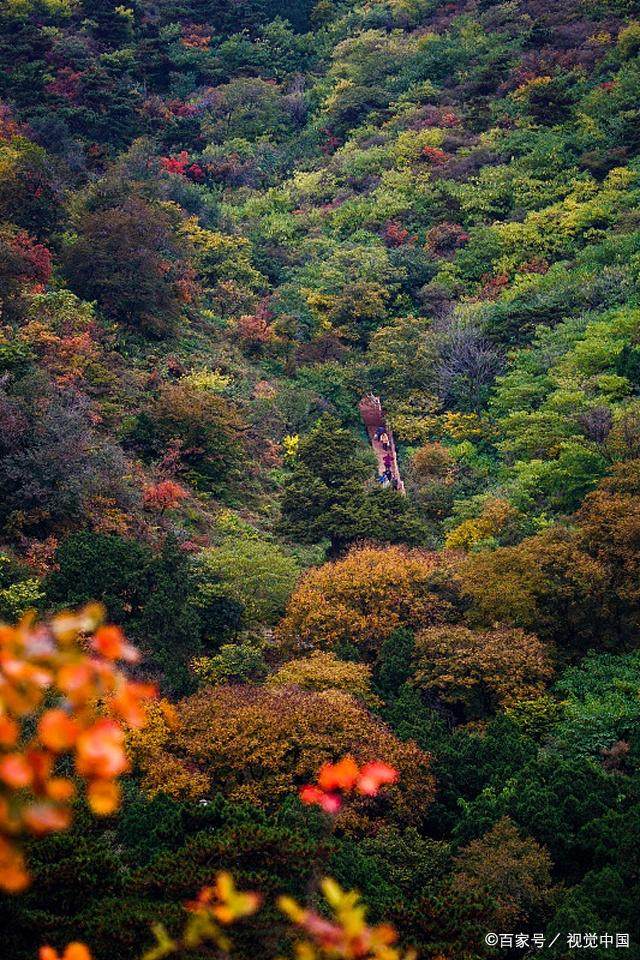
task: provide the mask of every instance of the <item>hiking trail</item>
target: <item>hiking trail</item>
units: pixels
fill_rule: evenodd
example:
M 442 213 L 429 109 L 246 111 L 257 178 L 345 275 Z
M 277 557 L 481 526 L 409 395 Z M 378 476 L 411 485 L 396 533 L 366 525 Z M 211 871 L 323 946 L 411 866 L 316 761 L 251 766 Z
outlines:
M 391 471 L 398 481 L 397 492 L 406 496 L 405 487 L 401 477 L 398 465 L 396 446 L 392 431 L 386 421 L 380 398 L 368 393 L 359 403 L 359 410 L 376 457 L 378 468 L 378 474 L 382 475 L 385 471 L 384 458 L 387 453 L 391 456 L 392 462 Z M 389 439 L 389 450 L 385 451 L 380 441 L 376 439 L 376 431 L 382 427 L 386 432 Z

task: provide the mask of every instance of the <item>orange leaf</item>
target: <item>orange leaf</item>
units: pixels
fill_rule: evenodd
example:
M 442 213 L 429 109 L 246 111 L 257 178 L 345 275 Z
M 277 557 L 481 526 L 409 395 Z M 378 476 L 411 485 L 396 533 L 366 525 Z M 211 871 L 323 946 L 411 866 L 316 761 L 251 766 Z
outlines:
M 52 772 L 55 760 L 51 753 L 45 750 L 29 749 L 26 754 L 26 758 L 32 770 L 34 787 L 38 790 L 49 778 Z
M 96 632 L 92 642 L 92 646 L 94 650 L 104 657 L 111 660 L 117 660 L 121 659 L 130 662 L 135 662 L 139 657 L 138 653 L 133 646 L 128 643 L 121 629 L 112 625 L 107 625 L 99 628 Z
M 344 790 L 351 790 L 356 782 L 359 773 L 357 765 L 352 757 L 346 756 L 335 765 L 327 764 L 323 765 L 318 775 L 318 783 L 321 788 L 327 791 Z
M 62 960 L 92 960 L 91 954 L 88 948 L 83 943 L 75 942 L 68 945 L 64 954 Z
M 0 889 L 10 893 L 20 893 L 29 885 L 29 879 L 22 856 L 18 850 L 0 836 Z
M 73 942 L 68 945 L 61 957 L 55 949 L 49 946 L 44 946 L 40 948 L 39 955 L 39 960 L 92 960 L 91 954 L 88 948 L 83 944 L 79 942 Z
M 17 723 L 9 717 L 5 716 L 0 716 L 0 745 L 7 747 L 8 746 L 13 746 L 17 741 L 19 730 Z
M 83 702 L 91 695 L 91 683 L 93 672 L 91 666 L 87 663 L 81 663 L 77 664 L 70 664 L 61 668 L 58 674 L 57 682 L 59 689 L 69 697 L 74 703 Z
M 357 781 L 357 789 L 359 793 L 368 796 L 376 796 L 382 784 L 389 784 L 395 782 L 398 778 L 398 771 L 384 763 L 378 761 L 374 761 L 363 766 Z
M 8 754 L 0 760 L 0 779 L 11 788 L 16 789 L 24 788 L 30 785 L 33 779 L 33 772 L 27 760 L 20 753 Z
M 110 701 L 110 706 L 113 712 L 119 716 L 131 727 L 138 728 L 144 726 L 146 719 L 146 711 L 143 703 L 157 696 L 157 689 L 154 684 L 126 683 Z
M 68 809 L 48 803 L 35 803 L 26 808 L 23 814 L 23 820 L 26 828 L 36 835 L 42 835 L 67 829 L 71 820 L 71 813 Z
M 87 796 L 92 812 L 98 816 L 108 816 L 114 813 L 118 809 L 120 802 L 120 790 L 119 786 L 116 782 L 108 780 L 96 780 L 89 784 Z
M 107 719 L 101 719 L 79 736 L 77 744 L 76 768 L 81 775 L 103 779 L 110 779 L 128 770 L 128 762 L 123 748 L 124 744 L 124 732 L 117 722 Z
M 79 728 L 78 723 L 62 709 L 50 709 L 43 714 L 38 725 L 38 733 L 41 743 L 49 749 L 57 753 L 65 752 L 72 748 L 78 736 Z
M 59 954 L 52 947 L 48 946 L 41 946 L 39 952 L 39 960 L 60 960 Z
M 75 788 L 72 782 L 64 778 L 55 778 L 48 781 L 46 785 L 46 793 L 48 798 L 55 802 L 63 803 L 71 800 L 75 794 Z
M 337 813 L 342 803 L 341 797 L 335 793 L 328 793 L 314 785 L 308 785 L 301 788 L 299 795 L 301 802 L 307 805 L 319 805 L 326 813 L 333 814 Z

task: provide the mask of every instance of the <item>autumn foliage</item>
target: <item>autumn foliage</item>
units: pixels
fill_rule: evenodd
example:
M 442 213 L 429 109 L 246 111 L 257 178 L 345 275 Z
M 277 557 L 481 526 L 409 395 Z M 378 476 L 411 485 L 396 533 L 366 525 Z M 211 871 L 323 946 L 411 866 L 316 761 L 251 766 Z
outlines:
M 69 943 L 61 954 L 53 948 L 48 946 L 42 947 L 39 952 L 39 960 L 92 960 L 91 954 L 88 947 L 84 944 L 77 942 Z
M 377 761 L 365 764 L 360 768 L 350 756 L 346 756 L 336 764 L 324 764 L 318 774 L 317 783 L 304 786 L 300 791 L 300 798 L 303 803 L 310 805 L 317 805 L 330 814 L 337 813 L 342 805 L 344 797 L 354 792 L 364 796 L 375 797 L 384 784 L 394 783 L 398 777 L 398 772 L 387 764 Z
M 606 601 L 607 571 L 600 559 L 583 550 L 575 533 L 562 529 L 551 529 L 511 547 L 501 547 L 494 551 L 474 554 L 460 567 L 459 576 L 464 595 L 471 601 L 468 620 L 483 625 L 497 622 L 513 624 L 529 631 L 535 628 L 543 640 L 551 639 L 562 644 L 574 644 L 579 637 L 594 636 L 600 632 L 598 626 Z
M 421 818 L 430 804 L 434 787 L 429 756 L 412 743 L 403 743 L 349 695 L 334 690 L 312 693 L 294 687 L 273 689 L 243 686 L 221 686 L 204 690 L 177 704 L 175 724 L 171 727 L 162 711 L 154 711 L 146 728 L 134 734 L 132 742 L 133 759 L 142 772 L 145 789 L 153 793 L 163 792 L 174 797 L 208 798 L 216 789 L 234 801 L 249 801 L 269 810 L 299 786 L 312 782 L 319 768 L 347 754 L 360 766 L 379 761 L 399 771 L 399 780 L 385 792 L 383 805 L 391 816 L 409 824 Z M 345 810 L 346 821 L 361 826 L 378 818 L 381 809 L 361 792 Z M 237 730 L 251 731 L 250 736 L 237 737 Z
M 370 707 L 379 704 L 379 700 L 372 690 L 371 668 L 366 664 L 342 660 L 333 653 L 328 651 L 315 650 L 307 656 L 286 662 L 267 678 L 267 685 L 275 687 L 296 686 L 306 690 L 318 691 L 335 689 L 350 694 Z
M 3 317 L 11 319 L 22 312 L 27 307 L 27 296 L 41 290 L 51 277 L 52 263 L 51 253 L 45 245 L 36 241 L 27 231 L 17 229 L 10 225 L 0 225 L 0 302 L 3 312 Z
M 176 509 L 184 499 L 188 497 L 187 491 L 179 484 L 171 480 L 162 480 L 155 484 L 148 485 L 143 492 L 143 502 L 145 509 L 163 514 L 167 510 Z
M 548 905 L 554 894 L 551 876 L 551 863 L 548 851 L 530 838 L 521 838 L 515 825 L 508 817 L 504 817 L 482 836 L 461 849 L 454 862 L 454 869 L 449 888 L 450 901 L 453 911 L 461 908 L 460 933 L 469 922 L 488 923 L 497 929 L 510 929 L 527 925 L 540 909 Z
M 440 562 L 436 555 L 397 547 L 379 548 L 367 546 L 353 549 L 345 558 L 312 570 L 303 578 L 291 598 L 286 615 L 278 627 L 277 636 L 285 648 L 301 651 L 317 648 L 334 649 L 340 644 L 354 644 L 366 658 L 373 657 L 382 642 L 397 628 L 404 625 L 423 627 L 441 622 L 448 615 L 448 604 L 436 591 L 437 574 Z
M 29 882 L 28 872 L 16 841 L 23 834 L 40 836 L 69 827 L 77 780 L 61 771 L 62 758 L 71 757 L 77 777 L 85 783 L 88 804 L 97 816 L 111 815 L 119 806 L 118 777 L 130 768 L 124 749 L 125 727 L 141 727 L 145 721 L 144 704 L 155 692 L 149 685 L 129 682 L 116 664 L 135 661 L 137 654 L 117 627 L 100 625 L 102 610 L 94 605 L 76 615 L 62 614 L 48 624 L 38 624 L 28 617 L 18 627 L 0 626 L 0 886 L 11 893 L 21 891 Z M 32 718 L 38 720 L 32 733 Z
M 638 585 L 640 570 L 638 558 L 640 543 L 640 460 L 632 460 L 616 465 L 609 477 L 605 478 L 593 492 L 587 496 L 577 516 L 580 546 L 605 568 L 612 590 L 633 610 L 635 621 L 640 600 L 640 589 Z
M 549 649 L 534 636 L 513 628 L 496 628 L 484 631 L 470 629 L 462 625 L 447 625 L 428 628 L 418 633 L 416 639 L 416 668 L 415 683 L 421 689 L 435 693 L 443 702 L 463 708 L 465 715 L 470 718 L 480 717 L 523 700 L 535 698 L 543 692 L 553 673 Z
M 415 960 L 415 951 L 404 952 L 394 946 L 398 933 L 387 923 L 370 928 L 366 923 L 366 910 L 357 892 L 344 892 L 334 880 L 325 877 L 321 884 L 323 894 L 332 912 L 332 918 L 328 919 L 314 910 L 302 908 L 292 897 L 280 897 L 280 907 L 306 937 L 296 944 L 296 956 L 304 960 L 331 960 L 336 957 L 342 960 Z
M 129 770 L 129 759 L 124 749 L 125 727 L 138 731 L 132 743 L 157 762 L 160 750 L 169 746 L 158 734 L 161 717 L 175 731 L 185 723 L 166 705 L 158 704 L 145 741 L 142 729 L 153 710 L 146 702 L 155 694 L 151 687 L 128 682 L 115 664 L 136 661 L 138 654 L 117 627 L 100 625 L 101 609 L 93 605 L 76 615 L 62 614 L 46 625 L 27 619 L 17 627 L 0 627 L 0 810 L 2 814 L 0 842 L 0 885 L 8 892 L 18 892 L 28 884 L 28 874 L 14 838 L 24 831 L 39 836 L 67 828 L 70 822 L 76 783 L 68 777 L 55 775 L 58 762 L 69 753 L 74 759 L 77 776 L 87 782 L 87 799 L 95 815 L 111 815 L 120 803 L 116 777 Z M 282 911 L 309 939 L 296 945 L 298 956 L 383 960 L 400 960 L 400 953 L 391 947 L 397 936 L 391 925 L 367 926 L 358 893 L 346 893 L 332 880 L 324 879 L 321 887 L 335 915 L 331 922 L 297 904 L 291 897 L 283 896 L 278 903 Z M 233 945 L 224 929 L 252 915 L 262 905 L 260 893 L 238 891 L 230 874 L 220 871 L 210 886 L 203 887 L 186 906 L 188 919 L 180 936 L 172 936 L 160 922 L 153 925 L 154 946 L 144 954 L 145 960 L 156 960 L 209 944 L 226 955 Z M 350 755 L 333 764 L 325 763 L 319 770 L 316 786 L 307 786 L 299 791 L 303 804 L 317 803 L 330 813 L 338 813 L 342 797 L 353 793 L 365 798 L 375 798 L 382 786 L 395 784 L 399 771 L 382 761 L 372 760 L 359 767 Z M 39 960 L 93 960 L 88 945 L 75 940 L 61 951 L 47 944 L 39 949 Z M 26 740 L 23 733 L 34 715 L 39 716 L 35 734 Z M 390 746 L 394 741 L 380 729 L 377 746 Z M 63 704 L 42 710 L 45 700 L 53 697 Z M 403 759 L 415 761 L 415 752 L 409 751 Z M 404 756 L 398 743 L 396 756 Z M 429 758 L 422 759 L 426 771 Z

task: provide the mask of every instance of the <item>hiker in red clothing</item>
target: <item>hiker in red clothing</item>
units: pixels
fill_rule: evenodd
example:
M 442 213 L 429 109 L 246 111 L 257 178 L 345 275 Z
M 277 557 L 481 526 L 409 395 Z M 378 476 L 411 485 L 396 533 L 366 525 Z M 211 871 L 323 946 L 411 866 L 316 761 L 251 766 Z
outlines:
M 388 487 L 404 495 L 405 489 L 398 468 L 395 449 L 391 434 L 386 425 L 385 414 L 379 398 L 369 392 L 360 402 L 358 406 L 361 416 L 375 454 L 378 467 L 377 481 L 384 488 Z

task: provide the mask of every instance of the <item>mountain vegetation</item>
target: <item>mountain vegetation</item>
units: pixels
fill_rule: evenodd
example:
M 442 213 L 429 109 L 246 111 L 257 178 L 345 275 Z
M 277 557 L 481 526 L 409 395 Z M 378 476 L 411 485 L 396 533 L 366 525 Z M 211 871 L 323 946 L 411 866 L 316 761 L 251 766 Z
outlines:
M 566 936 L 598 934 L 593 960 L 610 956 L 606 934 L 629 934 L 628 960 L 640 959 L 640 8 L 636 0 L 336 0 L 0 0 L 0 621 L 0 665 L 0 955 L 5 960 L 157 959 L 179 952 L 190 958 L 341 960 L 484 960 L 497 954 L 486 933 L 539 933 L 555 960 L 574 957 Z M 376 463 L 357 405 L 368 392 L 381 396 L 407 493 L 376 482 Z M 142 703 L 156 694 L 143 727 Z

